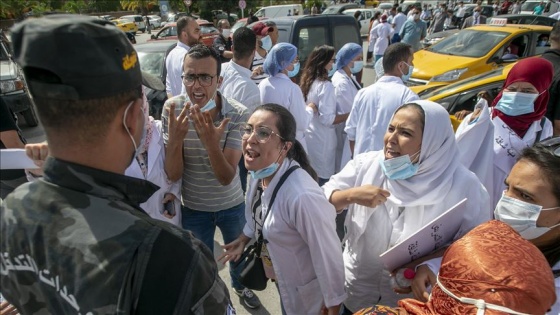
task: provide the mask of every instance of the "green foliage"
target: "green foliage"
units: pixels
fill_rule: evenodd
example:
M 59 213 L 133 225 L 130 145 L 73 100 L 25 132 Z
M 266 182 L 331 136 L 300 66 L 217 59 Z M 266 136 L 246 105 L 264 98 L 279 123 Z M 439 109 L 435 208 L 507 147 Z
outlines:
M 90 10 L 88 9 L 90 9 L 87 3 L 83 0 L 77 0 L 73 1 L 67 1 L 61 8 L 62 11 L 73 13 L 77 13 L 80 14 Z

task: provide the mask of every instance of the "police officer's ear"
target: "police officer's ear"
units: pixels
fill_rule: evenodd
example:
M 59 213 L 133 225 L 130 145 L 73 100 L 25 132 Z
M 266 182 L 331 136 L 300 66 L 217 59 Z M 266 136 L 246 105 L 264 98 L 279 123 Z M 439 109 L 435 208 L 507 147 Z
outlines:
M 124 121 L 124 128 L 127 128 L 129 133 L 133 135 L 138 133 L 142 130 L 143 126 L 144 115 L 143 106 L 143 99 L 140 97 L 125 106 L 123 110 L 123 116 L 121 121 Z

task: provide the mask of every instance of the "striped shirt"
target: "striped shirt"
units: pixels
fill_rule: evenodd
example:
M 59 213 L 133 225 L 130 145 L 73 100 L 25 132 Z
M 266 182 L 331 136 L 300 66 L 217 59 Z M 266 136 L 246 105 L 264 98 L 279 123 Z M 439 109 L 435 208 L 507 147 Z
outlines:
M 194 210 L 210 212 L 215 212 L 228 209 L 241 204 L 244 200 L 243 192 L 241 188 L 238 168 L 234 178 L 229 185 L 221 185 L 214 173 L 207 152 L 199 138 L 192 121 L 190 121 L 188 131 L 184 140 L 183 151 L 182 201 L 183 206 Z M 241 133 L 238 127 L 247 121 L 249 116 L 247 108 L 240 103 L 232 99 L 226 99 L 218 92 L 221 98 L 222 106 L 219 119 L 214 123 L 218 126 L 225 117 L 231 119 L 220 141 L 220 147 L 232 149 L 241 151 Z M 181 94 L 166 101 L 162 114 L 163 132 L 164 143 L 167 144 L 169 139 L 168 128 L 168 109 L 171 103 L 176 103 L 176 115 L 178 116 L 188 99 L 187 95 Z

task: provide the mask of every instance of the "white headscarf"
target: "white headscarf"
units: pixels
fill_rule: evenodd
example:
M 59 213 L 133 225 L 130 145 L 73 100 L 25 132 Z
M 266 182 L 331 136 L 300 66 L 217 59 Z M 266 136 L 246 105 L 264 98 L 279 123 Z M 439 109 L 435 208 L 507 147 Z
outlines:
M 354 163 L 364 172 L 360 177 L 374 179 L 369 184 L 388 190 L 391 194 L 386 204 L 378 206 L 374 209 L 355 204 L 351 205 L 352 211 L 351 218 L 354 228 L 350 229 L 347 237 L 351 242 L 355 242 L 363 235 L 373 211 L 383 211 L 387 214 L 378 227 L 380 235 L 386 235 L 391 246 L 416 231 L 425 224 L 445 211 L 442 206 L 451 202 L 456 203 L 466 197 L 470 198 L 468 204 L 477 203 L 476 209 L 472 209 L 472 213 L 464 215 L 467 221 L 479 222 L 479 212 L 482 208 L 489 207 L 487 194 L 476 177 L 460 164 L 458 151 L 449 115 L 443 107 L 435 102 L 424 100 L 412 101 L 423 109 L 425 117 L 418 171 L 414 176 L 403 180 L 391 180 L 386 177 L 380 166 L 379 160 L 384 158 L 384 151 L 368 152 L 360 155 L 367 155 L 367 161 L 357 156 Z M 398 207 L 416 208 L 406 216 L 415 216 L 416 220 L 406 219 L 398 213 Z M 479 188 L 466 187 L 460 191 L 453 184 L 457 182 L 469 183 L 473 186 L 478 184 Z M 439 209 L 436 211 L 425 212 L 426 207 Z M 468 195 L 468 191 L 475 191 L 475 195 Z M 368 165 L 359 167 L 360 162 Z M 490 218 L 484 218 L 481 222 L 485 221 Z M 379 243 L 385 243 L 381 238 Z
M 458 151 L 453 130 L 448 112 L 440 105 L 434 102 L 425 100 L 420 100 L 412 102 L 422 107 L 425 117 L 422 141 L 420 152 L 418 172 L 413 176 L 404 180 L 389 180 L 382 173 L 381 181 L 386 181 L 386 187 L 391 193 L 390 200 L 399 205 L 405 206 L 430 205 L 439 203 L 443 200 L 450 189 L 453 178 L 453 174 L 459 165 Z

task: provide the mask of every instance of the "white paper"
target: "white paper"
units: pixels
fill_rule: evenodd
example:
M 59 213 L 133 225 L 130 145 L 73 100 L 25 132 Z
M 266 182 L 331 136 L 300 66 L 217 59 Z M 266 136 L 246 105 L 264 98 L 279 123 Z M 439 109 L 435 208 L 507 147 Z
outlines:
M 39 168 L 35 164 L 32 159 L 27 156 L 24 149 L 2 149 L 0 152 L 0 169 L 4 170 L 11 169 L 35 169 Z
M 421 229 L 393 247 L 381 254 L 380 258 L 387 270 L 391 271 L 417 259 L 425 256 L 451 242 L 459 230 L 463 220 L 463 214 L 466 210 L 466 198 L 458 203 L 423 227 Z

